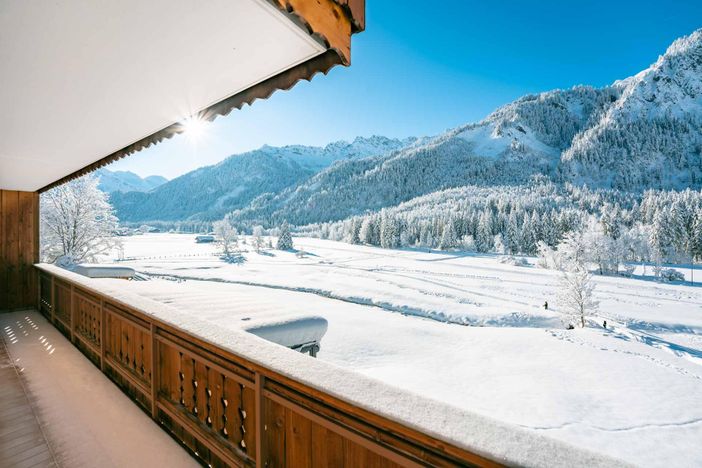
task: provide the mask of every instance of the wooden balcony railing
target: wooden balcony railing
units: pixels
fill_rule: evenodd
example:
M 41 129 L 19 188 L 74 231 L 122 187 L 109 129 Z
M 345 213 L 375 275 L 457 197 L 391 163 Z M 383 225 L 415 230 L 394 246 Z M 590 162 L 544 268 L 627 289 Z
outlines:
M 498 465 L 492 461 L 448 444 L 352 405 L 265 368 L 98 292 L 40 270 L 39 293 L 40 312 L 157 422 L 204 463 L 214 466 L 339 466 L 355 466 Z
M 499 462 L 417 429 L 417 423 L 407 425 L 351 402 L 321 390 L 309 381 L 324 379 L 327 374 L 314 372 L 318 366 L 328 372 L 329 365 L 240 332 L 231 332 L 239 344 L 248 340 L 248 350 L 262 348 L 275 355 L 270 366 L 232 351 L 231 340 L 227 346 L 216 344 L 175 323 L 170 309 L 165 313 L 147 313 L 123 297 L 120 290 L 97 288 L 97 282 L 51 266 L 39 265 L 39 301 L 41 313 L 53 324 L 140 407 L 204 464 L 215 466 L 299 467 L 314 466 L 500 466 Z M 481 416 L 474 420 L 455 409 L 441 406 L 439 420 L 451 428 L 448 432 L 456 435 L 456 426 L 508 464 L 545 464 L 530 462 L 535 457 L 550 466 L 610 466 L 612 461 L 555 441 L 495 422 L 482 426 Z M 392 396 L 384 386 L 385 401 L 396 402 L 405 418 L 417 420 L 411 413 L 426 415 L 434 404 L 394 389 Z M 288 355 L 300 365 L 309 365 L 312 372 L 299 379 L 284 375 L 286 364 L 279 361 Z M 334 389 L 372 385 L 367 378 L 358 375 L 358 381 L 345 380 Z M 369 401 L 382 397 L 370 389 L 363 397 Z M 434 433 L 444 426 L 433 424 Z M 415 406 L 403 401 L 406 396 Z

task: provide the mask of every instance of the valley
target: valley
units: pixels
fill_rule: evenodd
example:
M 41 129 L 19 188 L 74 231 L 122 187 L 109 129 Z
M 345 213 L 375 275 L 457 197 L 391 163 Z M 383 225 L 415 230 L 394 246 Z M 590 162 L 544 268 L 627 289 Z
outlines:
M 324 317 L 330 322 L 318 358 L 443 402 L 509 422 L 637 464 L 650 466 L 693 465 L 702 462 L 702 452 L 677 447 L 693 447 L 702 434 L 702 408 L 697 397 L 702 389 L 702 290 L 698 285 L 657 283 L 637 265 L 637 279 L 595 276 L 595 295 L 600 304 L 597 315 L 588 318 L 588 328 L 565 331 L 556 293 L 559 272 L 538 268 L 530 257 L 522 267 L 504 264 L 501 256 L 416 249 L 385 249 L 307 238 L 294 238 L 297 253 L 266 249 L 255 253 L 252 237 L 240 237 L 238 262 L 226 263 L 215 244 L 196 244 L 192 235 L 150 234 L 125 238 L 122 263 L 150 276 L 150 281 L 131 282 L 130 290 L 227 329 L 229 319 L 222 309 L 281 314 L 300 312 Z

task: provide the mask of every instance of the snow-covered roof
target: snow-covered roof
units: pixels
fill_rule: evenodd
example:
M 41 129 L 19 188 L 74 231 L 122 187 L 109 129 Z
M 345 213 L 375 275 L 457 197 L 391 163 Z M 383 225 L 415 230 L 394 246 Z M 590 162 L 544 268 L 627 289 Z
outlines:
M 267 368 L 360 407 L 475 453 L 512 465 L 543 467 L 565 466 L 623 466 L 624 463 L 488 417 L 460 409 L 387 384 L 326 362 L 310 358 L 245 332 L 219 327 L 195 317 L 181 313 L 175 308 L 131 292 L 119 281 L 87 278 L 52 265 L 38 264 L 38 268 L 51 274 L 71 281 L 89 290 L 109 296 L 114 300 L 160 320 Z

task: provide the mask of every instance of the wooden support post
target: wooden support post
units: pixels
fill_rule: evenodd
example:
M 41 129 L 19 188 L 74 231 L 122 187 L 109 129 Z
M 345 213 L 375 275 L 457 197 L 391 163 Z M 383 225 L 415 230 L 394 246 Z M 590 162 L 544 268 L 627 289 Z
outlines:
M 106 339 L 107 333 L 106 328 L 107 328 L 105 307 L 104 306 L 104 300 L 100 299 L 100 364 L 101 370 L 104 374 L 106 365 L 105 361 L 106 357 Z
M 56 325 L 55 312 L 55 287 L 54 276 L 50 274 L 50 298 L 51 302 L 50 307 L 50 312 L 51 320 L 52 324 Z
M 152 418 L 158 422 L 158 390 L 160 385 L 159 378 L 160 371 L 159 370 L 159 361 L 160 363 L 158 349 L 159 344 L 156 337 L 157 335 L 157 327 L 152 321 L 150 325 L 151 345 L 151 402 Z
M 75 345 L 76 341 L 75 342 L 74 329 L 75 320 L 74 313 L 74 287 L 72 282 L 70 286 L 69 301 L 69 315 L 68 313 L 69 320 L 70 338 L 71 342 Z
M 41 309 L 42 305 L 41 300 L 41 294 L 42 276 L 37 271 L 36 275 L 37 281 L 36 280 L 37 290 L 37 295 L 36 310 L 41 313 Z
M 255 414 L 256 450 L 256 468 L 262 468 L 264 465 L 263 455 L 264 431 L 263 399 L 264 377 L 259 372 L 255 372 L 255 406 L 254 410 Z

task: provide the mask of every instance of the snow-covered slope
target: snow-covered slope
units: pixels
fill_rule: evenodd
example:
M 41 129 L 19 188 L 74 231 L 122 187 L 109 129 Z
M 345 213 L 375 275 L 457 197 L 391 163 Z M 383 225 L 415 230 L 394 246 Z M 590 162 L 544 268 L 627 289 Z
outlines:
M 385 153 L 413 143 L 415 139 L 398 140 L 377 136 L 366 138 L 359 137 L 352 142 L 336 142 L 323 147 L 314 147 L 298 145 L 279 147 L 264 146 L 259 149 L 238 155 L 234 155 L 215 165 L 201 168 L 177 178 L 149 193 L 116 193 L 111 198 L 119 218 L 123 221 L 199 219 L 210 220 L 220 218 L 228 212 L 246 206 L 252 199 L 266 193 L 277 193 L 286 188 L 298 184 L 336 161 L 349 160 Z
M 141 192 L 147 192 L 169 181 L 165 178 L 157 175 L 150 176 L 143 178 L 132 172 L 128 171 L 112 171 L 103 168 L 95 172 L 100 179 L 99 186 L 100 190 L 107 193 L 136 191 Z
M 593 185 L 636 190 L 649 187 L 680 188 L 699 186 L 702 179 L 702 29 L 686 37 L 676 40 L 658 60 L 647 69 L 634 76 L 613 84 L 621 95 L 593 125 L 578 134 L 563 155 L 563 172 L 568 179 Z
M 702 183 L 702 29 L 687 37 L 677 40 L 655 64 L 637 75 L 604 88 L 578 87 L 526 96 L 497 110 L 481 122 L 457 128 L 421 144 L 379 157 L 350 161 L 332 166 L 300 185 L 254 200 L 251 205 L 235 213 L 236 217 L 245 223 L 276 224 L 285 219 L 296 224 L 330 221 L 399 204 L 413 198 L 449 188 L 471 185 L 486 186 L 523 184 L 536 175 L 546 176 L 558 182 L 586 183 L 590 186 L 638 191 L 654 188 L 698 188 Z
M 298 186 L 292 186 L 276 195 L 268 195 L 254 200 L 250 206 L 236 212 L 235 216 L 243 222 L 267 225 L 278 223 L 285 219 L 294 224 L 303 224 L 340 219 L 367 211 L 395 205 L 416 197 L 444 189 L 469 185 L 523 184 L 536 174 L 554 174 L 562 150 L 567 148 L 572 138 L 618 94 L 615 88 L 596 89 L 589 87 L 577 87 L 572 89 L 526 96 L 497 110 L 480 123 L 466 125 L 425 141 L 420 141 L 402 150 L 375 157 L 348 161 L 331 166 Z

